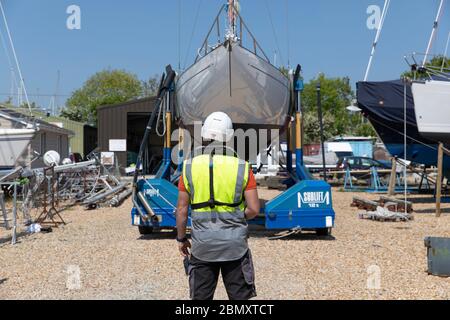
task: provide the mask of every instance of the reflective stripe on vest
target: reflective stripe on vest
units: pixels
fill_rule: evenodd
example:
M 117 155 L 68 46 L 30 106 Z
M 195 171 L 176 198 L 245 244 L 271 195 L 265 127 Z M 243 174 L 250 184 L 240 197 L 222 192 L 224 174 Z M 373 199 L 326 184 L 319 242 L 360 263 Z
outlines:
M 248 236 L 247 224 L 244 213 L 243 194 L 248 182 L 249 174 L 249 166 L 247 162 L 234 157 L 217 155 L 213 157 L 213 185 L 214 201 L 224 204 L 242 203 L 238 206 L 218 205 L 192 210 L 191 214 L 192 224 L 192 239 L 193 243 L 192 254 L 198 259 L 209 262 L 232 261 L 242 258 L 248 250 L 247 240 Z M 206 203 L 210 198 L 210 165 L 211 159 L 209 155 L 202 155 L 191 160 L 185 161 L 183 171 L 184 184 L 190 196 L 191 205 Z

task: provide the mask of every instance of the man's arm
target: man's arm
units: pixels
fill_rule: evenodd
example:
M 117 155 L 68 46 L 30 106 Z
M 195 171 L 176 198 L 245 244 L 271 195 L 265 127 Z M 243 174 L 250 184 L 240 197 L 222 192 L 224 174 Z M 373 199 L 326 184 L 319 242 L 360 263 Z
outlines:
M 260 211 L 260 201 L 258 195 L 257 189 L 251 189 L 253 190 L 249 190 L 245 191 L 245 196 L 247 207 L 245 211 L 245 215 L 248 220 L 251 220 L 255 218 L 259 215 Z
M 180 240 L 186 238 L 186 231 L 188 219 L 189 195 L 187 192 L 179 191 L 178 200 L 176 220 L 177 234 L 177 238 Z M 180 253 L 184 256 L 188 256 L 189 254 L 188 248 L 192 247 L 191 246 L 189 240 L 184 243 L 179 243 L 179 247 Z

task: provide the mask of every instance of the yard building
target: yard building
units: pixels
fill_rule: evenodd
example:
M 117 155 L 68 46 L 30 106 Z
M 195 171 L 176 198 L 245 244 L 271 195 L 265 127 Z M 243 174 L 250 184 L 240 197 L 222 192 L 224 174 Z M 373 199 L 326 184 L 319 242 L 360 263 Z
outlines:
M 48 151 L 53 150 L 58 152 L 62 159 L 69 157 L 69 141 L 70 137 L 75 136 L 73 132 L 50 123 L 36 117 L 27 116 L 22 113 L 17 111 L 13 108 L 7 108 L 4 106 L 0 106 L 0 129 L 28 129 L 34 132 L 28 137 L 26 137 L 26 147 L 18 154 L 14 154 L 14 150 L 12 151 L 18 143 L 24 141 L 14 141 L 11 137 L 5 136 L 1 143 L 0 151 L 2 155 L 10 155 L 8 159 L 4 159 L 4 157 L 0 157 L 0 168 L 19 166 L 36 168 L 45 166 L 41 157 Z M 11 162 L 11 154 L 15 158 Z
M 119 167 L 124 174 L 126 168 L 133 164 L 136 164 L 137 157 L 143 136 L 148 122 L 155 105 L 156 98 L 152 97 L 114 105 L 105 106 L 99 107 L 97 111 L 98 127 L 98 150 L 101 152 L 114 152 L 118 161 Z M 145 155 L 146 167 L 155 169 L 162 158 L 162 152 L 164 144 L 164 140 L 153 132 L 150 139 L 149 152 Z

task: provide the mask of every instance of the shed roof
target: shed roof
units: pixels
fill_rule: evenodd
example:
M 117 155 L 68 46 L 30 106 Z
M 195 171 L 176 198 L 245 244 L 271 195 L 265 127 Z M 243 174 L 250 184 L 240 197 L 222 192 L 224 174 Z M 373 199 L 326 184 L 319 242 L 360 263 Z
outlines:
M 155 102 L 156 98 L 157 97 L 149 97 L 145 98 L 137 99 L 121 103 L 110 105 L 99 106 L 98 108 L 99 112 L 101 110 L 107 109 L 122 108 L 126 108 L 134 105 L 137 104 L 147 103 L 152 104 Z
M 74 132 L 71 131 L 50 123 L 38 118 L 27 115 L 21 112 L 12 108 L 8 108 L 0 104 L 0 116 L 11 119 L 12 121 L 21 122 L 30 125 L 36 124 L 39 128 L 47 131 L 56 132 L 63 135 L 74 136 Z

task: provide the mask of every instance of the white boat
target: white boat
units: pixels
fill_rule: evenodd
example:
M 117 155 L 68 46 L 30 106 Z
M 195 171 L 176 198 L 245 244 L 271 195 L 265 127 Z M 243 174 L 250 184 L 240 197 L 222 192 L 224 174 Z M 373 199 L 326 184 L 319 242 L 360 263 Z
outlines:
M 421 135 L 425 137 L 439 142 L 448 143 L 450 142 L 450 82 L 446 81 L 428 80 L 430 81 L 418 82 L 414 82 L 412 85 L 412 91 L 414 99 L 414 105 L 418 129 Z
M 31 142 L 36 132 L 34 129 L 17 129 L 9 128 L 7 129 L 0 129 L 0 168 L 10 168 L 14 167 L 17 163 L 17 161 L 25 151 L 28 146 Z
M 286 125 L 289 112 L 291 93 L 289 80 L 279 69 L 272 65 L 242 20 L 237 8 L 237 1 L 230 1 L 228 6 L 229 28 L 223 42 L 217 42 L 210 46 L 207 42 L 212 30 L 219 28 L 219 17 L 216 21 L 206 39 L 203 46 L 199 51 L 199 56 L 194 64 L 178 77 L 176 84 L 177 103 L 178 115 L 185 126 L 191 126 L 196 122 L 201 122 L 212 112 L 221 111 L 226 113 L 230 116 L 237 127 L 266 128 L 280 128 Z M 252 51 L 244 47 L 242 39 L 244 31 L 247 31 L 253 47 Z M 240 31 L 235 26 L 240 25 Z

